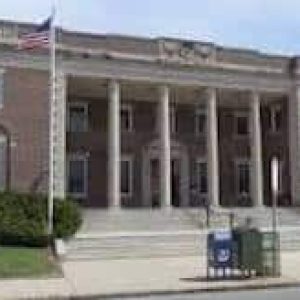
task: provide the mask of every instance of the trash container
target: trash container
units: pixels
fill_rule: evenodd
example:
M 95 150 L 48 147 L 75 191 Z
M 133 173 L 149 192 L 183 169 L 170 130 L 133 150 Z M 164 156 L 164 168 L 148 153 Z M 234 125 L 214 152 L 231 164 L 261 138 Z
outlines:
M 280 241 L 278 232 L 261 232 L 260 235 L 261 236 L 260 241 L 261 260 L 258 267 L 257 274 L 261 276 L 280 276 L 281 272 L 280 263 Z
M 240 228 L 236 228 L 233 232 L 233 238 L 236 242 L 237 246 L 237 268 L 245 272 L 250 276 L 252 271 L 256 271 L 261 261 L 260 240 L 260 232 L 256 229 Z

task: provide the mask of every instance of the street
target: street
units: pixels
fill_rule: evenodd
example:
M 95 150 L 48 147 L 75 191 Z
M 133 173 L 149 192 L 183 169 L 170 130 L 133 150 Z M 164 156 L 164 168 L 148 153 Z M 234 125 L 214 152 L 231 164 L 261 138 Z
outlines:
M 241 300 L 239 299 L 248 300 L 266 300 L 264 299 L 280 300 L 284 299 L 289 300 L 298 300 L 300 295 L 300 288 L 288 288 L 284 289 L 275 289 L 257 290 L 234 292 L 205 293 L 177 294 L 171 295 L 142 297 L 126 298 L 132 300 L 197 300 Z M 113 298 L 117 300 L 122 298 Z

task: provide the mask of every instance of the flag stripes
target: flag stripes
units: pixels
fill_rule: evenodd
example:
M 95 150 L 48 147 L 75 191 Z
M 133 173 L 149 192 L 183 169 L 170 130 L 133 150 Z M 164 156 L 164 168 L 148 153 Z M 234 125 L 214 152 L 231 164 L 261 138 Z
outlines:
M 19 49 L 25 50 L 26 49 L 32 49 L 41 47 L 49 45 L 49 33 L 47 32 L 40 32 L 42 33 L 30 34 L 26 35 L 22 36 L 22 37 L 19 44 Z
M 19 42 L 18 49 L 23 50 L 25 50 L 37 48 L 41 48 L 50 44 L 50 29 L 52 21 L 52 17 L 50 17 L 39 26 L 36 28 L 35 32 L 27 33 L 22 35 Z

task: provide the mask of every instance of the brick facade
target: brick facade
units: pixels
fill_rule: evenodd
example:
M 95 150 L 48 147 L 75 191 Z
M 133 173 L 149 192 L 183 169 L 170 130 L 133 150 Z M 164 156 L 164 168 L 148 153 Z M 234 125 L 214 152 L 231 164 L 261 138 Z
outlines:
M 7 168 L 8 172 L 7 185 L 9 189 L 20 191 L 32 191 L 43 192 L 47 189 L 48 151 L 48 77 L 46 72 L 24 69 L 15 69 L 9 68 L 5 70 L 4 79 L 4 100 L 3 107 L 0 111 L 1 127 L 7 136 L 9 141 L 8 154 L 9 159 Z
M 121 155 L 131 155 L 133 162 L 133 196 L 121 198 L 121 204 L 127 207 L 146 206 L 144 196 L 145 151 L 160 138 L 157 121 L 159 98 L 157 91 L 162 84 L 171 90 L 170 102 L 176 109 L 177 131 L 171 134 L 171 157 L 173 144 L 186 153 L 188 170 L 182 189 L 187 192 L 189 205 L 198 205 L 192 190 L 196 180 L 195 162 L 199 158 L 207 159 L 207 134 L 195 135 L 195 110 L 200 107 L 205 109 L 207 102 L 200 99 L 208 88 L 213 88 L 217 93 L 218 165 L 220 197 L 220 205 L 231 206 L 240 204 L 236 197 L 235 160 L 242 158 L 252 159 L 250 136 L 235 137 L 234 116 L 237 111 L 251 112 L 249 101 L 241 102 L 238 96 L 258 92 L 260 99 L 260 118 L 263 168 L 264 204 L 270 204 L 270 159 L 274 154 L 283 160 L 282 193 L 279 198 L 281 204 L 299 203 L 297 191 L 300 185 L 300 172 L 297 164 L 293 164 L 298 156 L 300 124 L 297 108 L 300 101 L 298 90 L 299 59 L 286 56 L 268 55 L 242 49 L 223 48 L 210 43 L 169 39 L 152 39 L 107 35 L 96 35 L 71 32 L 59 29 L 57 49 L 57 69 L 59 73 L 56 102 L 59 110 L 55 115 L 57 122 L 55 146 L 56 150 L 56 182 L 60 196 L 64 194 L 67 184 L 66 169 L 69 155 L 76 153 L 84 154 L 88 161 L 87 187 L 88 197 L 80 200 L 84 206 L 108 207 L 109 203 L 108 196 L 108 159 L 110 154 L 108 149 L 109 93 L 107 88 L 109 80 L 115 79 L 121 87 L 120 104 L 130 104 L 133 114 L 133 131 L 121 133 Z M 4 71 L 4 102 L 0 112 L 0 133 L 7 137 L 7 189 L 23 191 L 46 192 L 48 179 L 49 134 L 49 58 L 46 50 L 29 51 L 21 53 L 15 50 L 16 40 L 14 23 L 0 22 L 2 38 L 0 49 L 0 69 Z M 68 115 L 65 104 L 82 101 L 88 104 L 88 132 L 65 132 Z M 279 132 L 270 132 L 269 108 L 276 104 L 282 108 L 282 126 Z M 18 24 L 22 32 L 32 31 L 34 24 Z M 294 93 L 290 98 L 292 86 Z

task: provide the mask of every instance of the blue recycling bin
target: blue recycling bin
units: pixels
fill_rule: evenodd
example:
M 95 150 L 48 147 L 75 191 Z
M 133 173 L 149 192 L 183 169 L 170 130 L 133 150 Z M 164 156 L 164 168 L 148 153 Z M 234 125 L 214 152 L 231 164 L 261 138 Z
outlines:
M 214 231 L 208 235 L 208 259 L 207 263 L 208 269 L 208 277 L 211 277 L 209 270 L 213 267 L 214 271 L 222 269 L 225 277 L 226 273 L 224 270 L 229 269 L 233 269 L 235 264 L 235 246 L 233 238 L 232 231 L 230 230 L 222 230 L 218 231 Z

